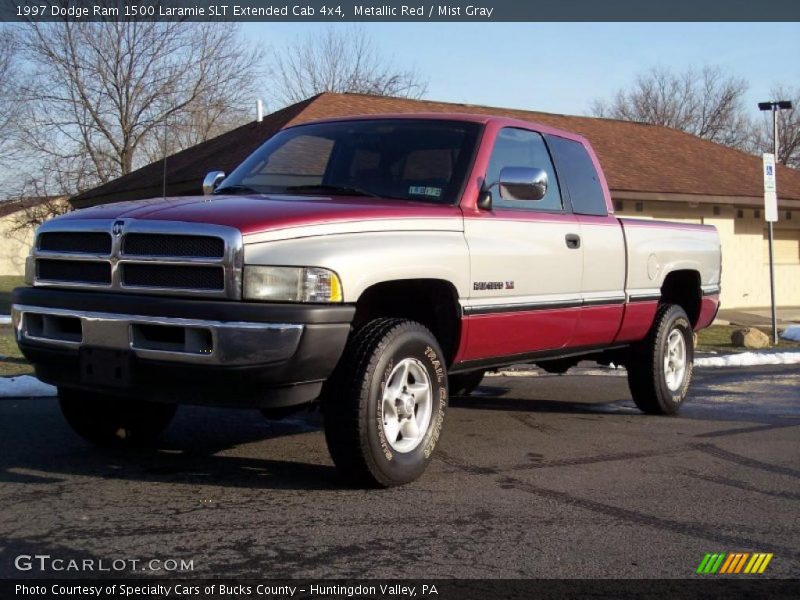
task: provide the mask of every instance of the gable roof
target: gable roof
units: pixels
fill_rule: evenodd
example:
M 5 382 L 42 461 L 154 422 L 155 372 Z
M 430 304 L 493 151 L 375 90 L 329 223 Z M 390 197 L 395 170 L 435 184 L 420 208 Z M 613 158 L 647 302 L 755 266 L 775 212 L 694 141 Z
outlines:
M 24 210 L 35 208 L 49 202 L 64 200 L 65 196 L 42 196 L 38 197 L 33 197 L 0 201 L 0 219 Z
M 168 195 L 201 194 L 201 180 L 208 171 L 217 169 L 229 172 L 270 136 L 284 127 L 319 119 L 360 115 L 455 112 L 510 117 L 539 123 L 581 134 L 591 142 L 601 162 L 612 194 L 641 193 L 665 198 L 669 196 L 728 197 L 754 203 L 763 197 L 761 158 L 667 127 L 618 120 L 566 115 L 502 108 L 355 94 L 323 93 L 268 115 L 260 122 L 252 122 L 167 158 Z M 81 207 L 121 200 L 159 196 L 162 190 L 163 161 L 158 161 L 72 198 L 73 205 Z M 780 199 L 800 208 L 800 171 L 779 166 L 777 176 Z

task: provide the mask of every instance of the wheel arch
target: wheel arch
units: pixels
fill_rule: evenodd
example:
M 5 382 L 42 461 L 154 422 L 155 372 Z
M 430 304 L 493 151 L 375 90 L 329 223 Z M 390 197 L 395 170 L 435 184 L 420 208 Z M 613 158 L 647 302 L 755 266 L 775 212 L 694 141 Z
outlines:
M 702 301 L 701 275 L 699 271 L 688 269 L 681 269 L 668 272 L 661 286 L 661 304 L 675 304 L 681 306 L 686 313 L 693 327 L 697 324 L 700 316 Z
M 416 321 L 427 327 L 438 341 L 450 366 L 458 350 L 461 334 L 461 309 L 456 286 L 447 279 L 398 279 L 379 282 L 370 286 L 363 291 L 356 302 L 356 310 L 353 322 L 354 329 L 358 329 L 375 318 L 386 317 L 404 318 Z

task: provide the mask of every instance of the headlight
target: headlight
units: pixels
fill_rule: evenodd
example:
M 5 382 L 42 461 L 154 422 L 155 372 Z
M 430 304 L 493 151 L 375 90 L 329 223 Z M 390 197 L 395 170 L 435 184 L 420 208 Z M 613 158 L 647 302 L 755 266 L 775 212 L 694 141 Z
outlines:
M 342 302 L 343 298 L 341 283 L 337 275 L 330 270 L 314 267 L 291 267 L 245 266 L 243 277 L 243 298 L 249 300 L 270 301 L 323 303 Z

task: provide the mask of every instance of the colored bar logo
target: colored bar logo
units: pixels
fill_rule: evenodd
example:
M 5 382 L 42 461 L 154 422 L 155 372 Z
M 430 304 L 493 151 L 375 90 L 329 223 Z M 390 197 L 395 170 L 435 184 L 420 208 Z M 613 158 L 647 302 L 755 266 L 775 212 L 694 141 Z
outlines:
M 763 574 L 773 557 L 773 553 L 753 553 L 739 552 L 737 553 L 706 553 L 696 571 L 697 574 Z

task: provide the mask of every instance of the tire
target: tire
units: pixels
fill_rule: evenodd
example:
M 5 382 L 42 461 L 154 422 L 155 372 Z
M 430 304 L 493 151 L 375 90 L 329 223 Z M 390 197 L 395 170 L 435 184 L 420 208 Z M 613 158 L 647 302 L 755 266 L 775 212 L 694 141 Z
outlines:
M 692 326 L 684 310 L 678 305 L 662 305 L 658 310 L 653 326 L 646 339 L 632 348 L 627 366 L 629 387 L 634 401 L 638 408 L 648 414 L 668 415 L 677 413 L 687 396 L 692 379 L 694 346 Z
M 325 436 L 329 451 L 339 473 L 350 483 L 372 487 L 388 487 L 408 483 L 418 478 L 427 467 L 440 436 L 448 400 L 447 377 L 442 351 L 432 333 L 419 323 L 407 320 L 382 318 L 371 321 L 352 335 L 336 371 L 326 385 L 322 400 Z
M 449 375 L 449 392 L 450 396 L 469 396 L 480 384 L 483 379 L 485 374 L 485 370 L 481 370 L 472 372 L 454 375 Z
M 133 400 L 102 394 L 59 388 L 59 400 L 62 413 L 65 419 L 75 432 L 88 441 L 99 446 L 109 447 L 142 446 L 154 441 L 170 424 L 178 406 L 139 400 Z

